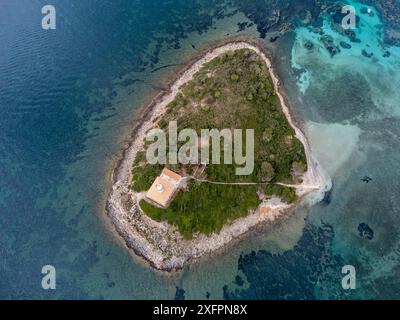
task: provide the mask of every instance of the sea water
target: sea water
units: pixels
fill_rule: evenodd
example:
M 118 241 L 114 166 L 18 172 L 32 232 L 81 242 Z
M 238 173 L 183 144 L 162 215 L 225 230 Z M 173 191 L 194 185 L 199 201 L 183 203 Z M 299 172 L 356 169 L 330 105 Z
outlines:
M 137 119 L 136 110 L 149 102 L 183 66 L 188 59 L 214 41 L 237 34 L 238 22 L 249 21 L 244 15 L 218 1 L 185 2 L 137 1 L 125 2 L 53 1 L 57 11 L 57 30 L 45 31 L 41 28 L 41 11 L 44 1 L 5 1 L 0 3 L 0 127 L 2 133 L 0 137 L 0 298 L 103 298 L 108 299 L 207 298 L 373 298 L 398 297 L 399 273 L 399 153 L 399 48 L 385 46 L 382 37 L 383 24 L 376 10 L 372 7 L 374 16 L 361 15 L 361 25 L 357 35 L 361 42 L 333 57 L 323 48 L 318 36 L 303 26 L 274 43 L 275 60 L 297 120 L 306 132 L 315 155 L 331 176 L 334 184 L 331 194 L 321 203 L 309 208 L 302 206 L 271 226 L 262 226 L 229 248 L 188 267 L 178 274 L 166 276 L 150 269 L 145 262 L 129 253 L 113 230 L 105 212 L 105 202 L 111 183 L 111 173 Z M 357 273 L 357 290 L 345 292 L 341 286 L 342 266 L 355 265 Z M 57 272 L 57 290 L 42 290 L 42 266 L 52 264 Z M 329 17 L 323 16 L 323 31 L 333 37 L 337 44 L 343 37 L 330 28 Z M 372 241 L 360 236 L 359 223 L 367 223 L 374 232 Z M 250 38 L 259 36 L 254 25 L 240 33 Z M 210 11 L 215 4 L 224 9 L 224 18 Z M 310 51 L 303 48 L 304 40 L 312 40 L 316 46 Z M 362 48 L 374 54 L 372 58 L 361 56 Z M 392 54 L 388 59 L 381 56 L 387 49 Z M 368 184 L 360 180 L 365 176 L 373 178 Z M 363 5 L 351 2 L 358 10 Z

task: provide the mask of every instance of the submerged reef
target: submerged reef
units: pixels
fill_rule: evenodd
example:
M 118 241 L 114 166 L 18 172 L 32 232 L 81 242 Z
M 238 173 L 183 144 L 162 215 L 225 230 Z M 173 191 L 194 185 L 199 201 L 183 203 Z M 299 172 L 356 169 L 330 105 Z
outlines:
M 374 236 L 374 231 L 370 228 L 368 224 L 364 223 L 360 223 L 358 226 L 358 229 L 360 237 L 365 238 L 369 240 L 372 240 Z
M 319 298 L 336 299 L 345 297 L 346 293 L 341 286 L 341 268 L 344 264 L 342 257 L 333 254 L 331 246 L 334 236 L 333 227 L 327 224 L 322 224 L 321 226 L 307 225 L 299 242 L 293 249 L 280 254 L 275 255 L 263 250 L 241 255 L 238 261 L 238 271 L 246 276 L 245 285 L 233 282 L 233 284 L 223 286 L 224 299 L 314 299 Z M 325 296 L 328 291 L 329 295 Z

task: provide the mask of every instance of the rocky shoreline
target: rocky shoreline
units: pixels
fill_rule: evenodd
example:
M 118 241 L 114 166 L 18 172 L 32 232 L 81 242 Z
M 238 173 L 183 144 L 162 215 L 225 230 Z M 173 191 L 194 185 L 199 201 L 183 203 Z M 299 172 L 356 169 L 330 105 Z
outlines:
M 172 84 L 168 91 L 160 93 L 144 111 L 141 122 L 135 127 L 131 143 L 125 150 L 122 158 L 113 174 L 113 185 L 106 204 L 107 212 L 120 236 L 124 239 L 127 246 L 150 263 L 155 269 L 166 271 L 179 270 L 187 263 L 204 255 L 214 252 L 247 232 L 261 222 L 274 220 L 288 209 L 306 201 L 311 202 L 320 201 L 332 185 L 329 178 L 313 157 L 306 138 L 302 132 L 295 124 L 289 112 L 284 94 L 281 90 L 279 81 L 272 67 L 270 56 L 259 45 L 244 41 L 233 41 L 209 49 L 206 53 L 189 65 Z M 203 234 L 195 234 L 190 241 L 183 238 L 176 227 L 164 222 L 156 222 L 144 214 L 139 207 L 137 195 L 129 188 L 132 178 L 132 165 L 138 151 L 143 150 L 143 139 L 147 130 L 153 127 L 153 120 L 164 113 L 168 104 L 173 100 L 183 84 L 191 80 L 194 74 L 205 64 L 226 51 L 242 49 L 244 48 L 254 50 L 264 60 L 268 67 L 284 112 L 290 124 L 295 130 L 297 138 L 303 143 L 307 157 L 308 169 L 303 178 L 303 183 L 297 186 L 296 191 L 300 198 L 297 203 L 290 205 L 283 204 L 275 205 L 270 212 L 266 215 L 258 211 L 252 211 L 245 217 L 236 220 L 232 223 L 224 226 L 220 233 L 207 236 Z

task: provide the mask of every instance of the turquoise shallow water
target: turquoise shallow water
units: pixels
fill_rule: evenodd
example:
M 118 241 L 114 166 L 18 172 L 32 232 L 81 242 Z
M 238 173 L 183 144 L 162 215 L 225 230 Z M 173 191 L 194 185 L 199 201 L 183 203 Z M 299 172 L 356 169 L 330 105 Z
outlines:
M 58 23 L 56 32 L 43 31 L 40 27 L 42 1 L 1 1 L 0 8 L 0 126 L 2 133 L 0 137 L 0 298 L 84 298 L 129 299 L 172 298 L 182 295 L 187 298 L 218 298 L 399 298 L 399 189 L 398 185 L 399 173 L 399 65 L 400 49 L 386 45 L 383 36 L 385 24 L 373 6 L 373 17 L 362 13 L 356 34 L 360 42 L 332 57 L 322 45 L 319 36 L 303 24 L 271 44 L 267 35 L 263 41 L 273 49 L 277 66 L 297 118 L 306 131 L 316 155 L 332 177 L 334 186 L 331 196 L 310 209 L 301 208 L 273 226 L 263 226 L 227 250 L 187 268 L 181 274 L 166 277 L 149 269 L 141 260 L 131 256 L 114 234 L 104 212 L 105 199 L 110 185 L 110 174 L 135 122 L 135 110 L 147 103 L 182 66 L 187 59 L 213 41 L 239 34 L 259 38 L 265 28 L 266 15 L 273 11 L 269 0 L 258 8 L 235 1 L 232 7 L 221 1 L 134 1 L 128 2 L 54 1 L 58 14 Z M 349 292 L 340 288 L 341 269 L 344 264 L 353 264 L 357 271 L 357 290 Z M 57 271 L 57 290 L 48 292 L 41 288 L 41 266 L 53 264 Z M 303 10 L 318 11 L 312 1 L 289 1 L 289 9 L 281 9 L 288 19 Z M 332 29 L 329 15 L 318 14 L 323 32 L 332 36 L 336 44 L 347 39 Z M 366 223 L 375 232 L 372 240 L 359 236 L 359 223 Z M 306 39 L 315 43 L 312 50 L 304 49 Z M 239 33 L 238 22 L 247 22 L 248 27 Z M 366 174 L 374 180 L 367 184 L 359 180 Z M 363 49 L 374 56 L 367 58 L 361 54 Z M 387 50 L 391 57 L 382 57 Z M 359 10 L 363 5 L 353 3 Z

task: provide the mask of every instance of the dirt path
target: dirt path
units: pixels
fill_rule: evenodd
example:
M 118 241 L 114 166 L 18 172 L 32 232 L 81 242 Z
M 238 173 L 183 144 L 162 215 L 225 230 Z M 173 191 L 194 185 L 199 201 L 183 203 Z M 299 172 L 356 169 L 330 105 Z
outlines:
M 319 188 L 318 186 L 312 185 L 305 185 L 301 184 L 297 185 L 281 183 L 277 182 L 278 183 L 260 182 L 238 182 L 232 183 L 228 182 L 212 181 L 205 179 L 199 179 L 192 176 L 184 178 L 187 179 L 191 179 L 201 183 L 206 183 L 218 185 L 267 185 L 271 184 L 274 185 L 278 185 L 292 188 L 299 189 L 299 188 L 304 189 L 315 190 Z

